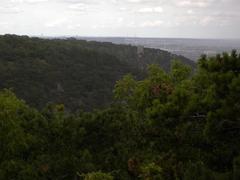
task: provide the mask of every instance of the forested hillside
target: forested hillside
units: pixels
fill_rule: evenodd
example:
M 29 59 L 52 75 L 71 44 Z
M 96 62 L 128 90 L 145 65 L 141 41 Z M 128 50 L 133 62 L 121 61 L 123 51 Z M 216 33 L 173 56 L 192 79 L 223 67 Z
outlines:
M 80 108 L 87 109 L 99 108 L 110 104 L 112 97 L 112 92 L 115 82 L 121 78 L 125 74 L 130 73 L 139 78 L 144 77 L 144 68 L 149 64 L 156 63 L 168 71 L 170 67 L 170 63 L 172 59 L 178 59 L 185 63 L 194 66 L 194 63 L 184 57 L 176 56 L 164 51 L 149 49 L 145 49 L 141 57 L 141 61 L 139 61 L 139 55 L 136 47 L 121 45 L 115 45 L 108 43 L 104 43 L 90 42 L 72 39 L 60 40 L 62 39 L 48 39 L 30 38 L 26 36 L 5 35 L 0 37 L 0 88 L 11 88 L 16 95 L 35 107 L 42 108 L 49 103 L 61 103 L 65 105 L 67 109 L 74 111 Z
M 195 63 L 192 61 L 183 56 L 179 56 L 174 54 L 169 53 L 169 52 L 158 49 L 145 48 L 144 49 L 143 52 L 140 51 L 142 54 L 140 59 L 139 56 L 138 51 L 138 46 L 126 45 L 116 44 L 108 42 L 86 41 L 82 40 L 70 39 L 67 41 L 72 40 L 71 43 L 75 42 L 79 47 L 85 48 L 96 51 L 100 52 L 104 52 L 112 55 L 117 57 L 120 60 L 127 63 L 137 67 L 147 67 L 147 65 L 152 64 L 158 64 L 164 69 L 168 71 L 170 70 L 171 62 L 172 60 L 177 59 L 186 64 L 188 64 L 195 67 Z M 139 46 L 140 47 L 144 47 L 143 46 Z
M 231 55 L 225 53 L 212 58 L 204 56 L 199 60 L 197 70 L 193 73 L 191 67 L 176 61 L 172 63 L 171 70 L 167 73 L 157 65 L 149 65 L 146 77 L 140 80 L 131 75 L 127 75 L 117 82 L 114 89 L 114 101 L 110 107 L 104 109 L 91 112 L 80 111 L 74 114 L 66 111 L 63 105 L 48 105 L 41 111 L 36 110 L 20 100 L 10 90 L 1 90 L 0 95 L 0 180 L 112 180 L 240 180 L 240 174 L 240 55 L 233 51 Z M 16 67 L 11 65 L 15 63 L 8 58 L 9 70 Z M 31 93 L 26 88 L 26 94 Z

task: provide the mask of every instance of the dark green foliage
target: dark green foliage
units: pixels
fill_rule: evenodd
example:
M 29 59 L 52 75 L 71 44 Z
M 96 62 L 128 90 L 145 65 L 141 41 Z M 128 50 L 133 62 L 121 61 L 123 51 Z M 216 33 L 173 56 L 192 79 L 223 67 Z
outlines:
M 115 45 L 107 43 L 87 42 L 87 41 L 71 39 L 63 40 L 65 39 L 48 39 L 30 38 L 26 36 L 5 35 L 0 37 L 0 88 L 12 88 L 18 97 L 22 98 L 29 104 L 41 109 L 48 103 L 61 103 L 65 105 L 68 110 L 75 111 L 81 108 L 89 110 L 96 108 L 102 108 L 110 104 L 112 100 L 112 92 L 115 82 L 121 78 L 125 74 L 130 73 L 139 78 L 143 77 L 144 73 L 138 67 L 138 56 L 136 47 L 121 45 Z M 185 62 L 194 66 L 194 63 L 183 57 L 178 57 L 164 51 L 156 50 L 146 49 L 143 62 L 145 66 L 150 63 L 156 63 L 161 64 L 164 68 L 169 69 L 171 58 L 178 58 Z
M 110 175 L 105 173 L 99 172 L 95 172 L 93 173 L 89 173 L 85 175 L 84 176 L 84 180 L 113 180 L 113 177 Z
M 163 180 L 162 174 L 162 170 L 160 166 L 159 166 L 154 163 L 149 163 L 151 164 L 148 164 L 142 167 L 141 172 L 140 179 L 149 180 Z
M 78 122 L 73 118 L 65 115 L 58 107 L 54 107 L 51 111 L 49 116 L 45 112 L 41 114 L 35 110 L 30 108 L 23 102 L 19 100 L 9 91 L 5 91 L 0 93 L 0 117 L 1 121 L 0 132 L 1 147 L 0 158 L 0 175 L 1 179 L 39 179 L 43 178 L 60 179 L 66 179 L 73 178 L 80 169 L 83 172 L 87 172 L 92 169 L 91 156 L 87 149 L 82 148 L 82 137 L 84 133 L 84 128 L 77 126 Z
M 184 175 L 184 180 L 214 180 L 214 178 L 210 171 L 207 169 L 206 168 L 203 164 L 204 163 L 198 162 L 194 164 L 190 163 L 188 166 Z
M 234 160 L 233 169 L 233 180 L 237 180 L 240 179 L 240 157 L 236 157 Z
M 199 172 L 190 169 L 188 175 L 189 179 L 196 177 L 202 179 L 212 179 L 216 177 L 219 179 L 229 179 L 233 165 L 233 159 L 239 155 L 240 142 L 239 135 L 240 112 L 239 83 L 239 76 L 240 60 L 235 51 L 230 55 L 224 54 L 209 59 L 203 56 L 200 60 L 197 72 L 192 76 L 189 68 L 176 62 L 172 67 L 172 70 L 169 75 L 154 65 L 150 67 L 148 76 L 142 81 L 134 81 L 129 75 L 118 82 L 115 90 L 116 96 L 121 104 L 134 112 L 139 120 L 145 122 L 142 135 L 147 141 L 152 151 L 160 156 L 164 157 L 166 153 L 171 154 L 165 161 L 169 162 L 171 165 L 165 167 L 162 164 L 163 175 L 167 173 L 166 179 L 182 178 L 188 161 L 193 161 L 193 168 L 198 169 Z M 198 166 L 195 162 L 203 162 L 201 171 Z M 174 157 L 174 162 L 170 157 Z M 197 175 L 202 173 L 202 176 Z M 170 174 L 173 174 L 171 178 Z
M 141 179 L 146 180 L 238 180 L 240 176 L 240 95 L 240 56 L 234 52 L 230 55 L 224 54 L 212 58 L 202 57 L 199 62 L 197 71 L 193 73 L 190 67 L 179 62 L 173 62 L 170 72 L 166 72 L 156 65 L 149 66 L 147 76 L 142 80 L 137 80 L 131 75 L 127 75 L 117 82 L 114 91 L 115 99 L 109 108 L 87 112 L 80 110 L 76 113 L 69 113 L 62 104 L 57 105 L 49 104 L 41 111 L 31 108 L 18 98 L 9 90 L 0 91 L 0 179 L 29 180 L 33 179 L 40 180 L 79 180 L 83 179 L 90 180 L 106 179 L 133 180 Z

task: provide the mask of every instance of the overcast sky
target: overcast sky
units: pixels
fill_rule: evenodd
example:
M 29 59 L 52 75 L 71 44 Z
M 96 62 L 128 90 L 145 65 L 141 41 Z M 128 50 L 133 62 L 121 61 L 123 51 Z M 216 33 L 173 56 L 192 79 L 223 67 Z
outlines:
M 240 0 L 0 0 L 0 34 L 14 34 L 56 36 L 65 35 L 76 36 L 113 36 L 136 37 L 175 37 L 198 38 L 240 38 Z

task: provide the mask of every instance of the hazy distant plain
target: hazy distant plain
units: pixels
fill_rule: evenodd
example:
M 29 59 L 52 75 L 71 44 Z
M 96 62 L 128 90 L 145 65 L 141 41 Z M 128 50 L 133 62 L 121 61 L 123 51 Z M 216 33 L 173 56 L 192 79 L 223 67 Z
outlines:
M 170 38 L 135 38 L 113 37 L 77 37 L 78 39 L 82 39 L 90 41 L 111 42 L 117 44 L 123 44 L 140 45 L 145 47 L 152 48 L 160 49 L 168 51 L 178 55 L 182 55 L 192 60 L 197 61 L 202 54 L 207 54 L 208 56 L 212 56 L 219 53 L 226 52 L 230 52 L 234 49 L 240 52 L 240 39 L 192 39 Z

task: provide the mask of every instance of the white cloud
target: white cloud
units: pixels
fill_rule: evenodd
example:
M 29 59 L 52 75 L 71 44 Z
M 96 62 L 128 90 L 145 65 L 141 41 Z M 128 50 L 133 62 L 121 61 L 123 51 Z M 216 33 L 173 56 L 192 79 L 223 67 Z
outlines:
M 47 2 L 50 0 L 11 0 L 11 2 L 16 3 L 30 3 L 34 4 L 35 3 Z
M 146 28 L 147 27 L 158 27 L 162 25 L 163 25 L 164 22 L 160 20 L 155 20 L 157 21 L 150 21 L 142 22 L 144 23 L 140 24 L 140 27 Z
M 123 17 L 119 17 L 117 20 L 118 23 L 122 23 L 124 20 L 124 18 Z
M 87 6 L 86 4 L 82 3 L 76 3 L 78 4 L 73 4 L 69 6 L 69 10 L 70 9 L 78 11 L 86 11 L 88 7 Z
M 122 11 L 127 11 L 127 8 L 125 7 L 120 7 L 119 10 Z
M 185 34 L 189 33 L 191 37 L 196 36 L 198 37 L 203 36 L 209 32 L 219 32 L 219 26 L 226 28 L 228 33 L 222 34 L 223 38 L 234 33 L 239 35 L 240 27 L 240 0 L 0 0 L 0 22 L 8 22 L 12 25 L 8 28 L 3 28 L 9 26 L 7 23 L 0 23 L 0 27 L 1 32 L 12 32 L 29 34 L 34 33 L 55 34 L 55 33 L 80 35 L 85 34 L 90 36 L 93 35 L 103 34 L 106 36 L 110 36 L 114 34 L 131 36 L 135 33 L 145 36 L 172 36 Z
M 192 14 L 195 12 L 191 9 L 189 9 L 188 11 L 187 9 L 187 14 L 191 15 Z
M 161 7 L 144 7 L 146 8 L 142 8 L 137 11 L 137 12 L 142 13 L 162 13 L 163 12 L 163 8 Z
M 208 16 L 206 17 L 202 18 L 199 22 L 200 25 L 205 26 L 209 25 L 211 23 L 216 19 L 210 16 Z
M 49 22 L 45 24 L 46 27 L 51 28 L 62 26 L 63 24 L 67 22 L 67 19 L 65 18 L 61 19 L 59 19 Z
M 181 7 L 194 7 L 203 8 L 209 6 L 212 2 L 212 0 L 179 0 L 178 2 L 177 0 L 177 5 Z
M 141 0 L 127 0 L 127 2 L 134 3 L 139 3 L 143 1 Z
M 9 27 L 9 23 L 5 22 L 0 22 L 0 27 L 3 28 L 8 28 Z
M 24 11 L 20 8 L 16 6 L 6 6 L 4 7 L 0 7 L 0 13 L 9 14 L 14 14 L 23 12 Z

